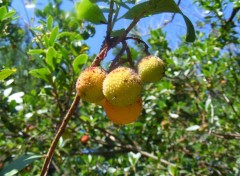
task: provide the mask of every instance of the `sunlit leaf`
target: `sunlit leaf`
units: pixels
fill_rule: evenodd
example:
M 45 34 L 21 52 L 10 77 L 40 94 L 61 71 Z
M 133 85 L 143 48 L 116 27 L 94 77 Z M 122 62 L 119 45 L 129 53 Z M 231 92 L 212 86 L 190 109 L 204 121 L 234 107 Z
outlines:
M 53 20 L 52 16 L 50 14 L 47 20 L 47 27 L 50 32 L 52 30 Z
M 51 77 L 49 76 L 51 75 L 49 70 L 46 68 L 38 68 L 40 69 L 35 69 L 30 71 L 29 73 L 34 76 L 41 79 L 46 80 L 44 81 L 49 82 Z
M 77 17 L 81 20 L 86 20 L 91 22 L 97 24 L 107 23 L 106 19 L 103 14 L 101 10 L 97 5 L 96 3 L 92 2 L 89 0 L 81 0 L 78 4 L 77 2 L 76 9 Z
M 79 40 L 83 40 L 83 38 L 80 34 L 73 32 L 62 32 L 57 35 L 57 39 L 59 39 L 63 37 L 74 37 L 74 38 Z
M 168 171 L 171 176 L 176 176 L 177 174 L 177 167 L 172 165 L 171 164 L 168 168 Z
M 50 44 L 49 39 L 47 36 L 47 35 L 43 35 L 45 36 L 43 37 L 46 47 L 49 47 L 49 42 Z
M 4 15 L 4 18 L 1 20 L 3 20 L 13 17 L 15 15 L 16 11 L 12 11 L 14 10 L 11 11 Z
M 40 49 L 30 49 L 28 52 L 28 54 L 32 54 L 30 55 L 36 54 L 40 54 L 44 53 L 44 50 Z
M 85 64 L 88 59 L 88 55 L 86 54 L 82 54 L 78 56 L 74 59 L 72 66 L 73 64 L 73 68 L 75 73 L 79 73 L 80 71 L 80 66 L 84 64 Z
M 0 21 L 2 21 L 7 13 L 7 8 L 5 6 L 1 6 L 3 7 L 0 7 Z
M 16 69 L 4 69 L 0 71 L 0 80 L 4 80 L 5 79 L 11 75 L 16 72 Z
M 59 27 L 57 26 L 55 27 L 54 27 L 51 33 L 49 41 L 50 46 L 53 46 L 57 38 L 57 36 L 59 31 Z
M 50 66 L 52 70 L 55 70 L 54 61 L 54 57 L 56 57 L 57 53 L 55 49 L 52 47 L 50 47 L 47 52 L 46 55 L 46 63 Z

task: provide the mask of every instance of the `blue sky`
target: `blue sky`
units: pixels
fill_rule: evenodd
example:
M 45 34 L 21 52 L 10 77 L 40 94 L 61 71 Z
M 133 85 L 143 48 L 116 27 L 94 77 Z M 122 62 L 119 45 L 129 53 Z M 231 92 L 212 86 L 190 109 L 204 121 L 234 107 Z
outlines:
M 173 49 L 177 48 L 180 41 L 180 37 L 186 35 L 186 27 L 182 16 L 177 14 L 172 22 L 162 29 L 167 33 L 167 39 L 169 43 L 171 48 Z M 171 19 L 172 13 L 164 13 L 162 14 L 156 15 L 142 19 L 138 24 L 138 28 L 141 29 L 141 34 L 145 42 L 149 35 L 149 28 L 155 29 L 163 26 L 164 22 Z M 23 22 L 25 24 L 29 26 L 34 27 L 37 23 L 30 24 L 31 19 L 34 18 L 34 8 L 33 4 L 29 3 L 29 1 L 19 0 L 13 0 L 12 5 L 18 13 L 18 15 Z M 180 7 L 184 14 L 188 16 L 196 28 L 196 21 L 202 21 L 204 16 L 209 12 L 204 11 L 199 8 L 193 4 L 192 0 L 185 0 L 181 2 Z M 89 39 L 85 41 L 90 47 L 90 55 L 97 54 L 99 50 L 104 37 L 106 32 L 106 25 L 97 25 L 96 28 L 96 33 L 94 37 Z M 62 4 L 61 8 L 67 11 L 74 10 L 74 4 L 68 0 L 63 0 L 63 4 Z M 116 24 L 115 28 L 117 29 L 126 28 L 130 22 L 130 20 L 122 20 Z M 41 9 L 49 2 L 46 0 L 36 0 L 36 6 Z M 207 27 L 200 29 L 206 33 L 211 32 L 209 27 L 205 26 Z M 230 10 L 226 10 L 225 16 L 230 15 Z M 230 9 L 232 7 L 227 7 Z M 120 13 L 124 13 L 123 11 Z

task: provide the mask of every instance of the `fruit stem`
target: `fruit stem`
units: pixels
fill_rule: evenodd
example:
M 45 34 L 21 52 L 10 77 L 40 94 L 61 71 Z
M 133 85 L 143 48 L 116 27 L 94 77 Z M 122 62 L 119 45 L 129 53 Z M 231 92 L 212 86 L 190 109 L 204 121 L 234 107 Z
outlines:
M 126 49 L 127 46 L 125 42 L 124 44 L 122 41 L 122 48 L 121 49 L 115 57 L 112 62 L 109 68 L 109 73 L 111 71 L 118 66 L 117 64 L 119 63 L 120 59 L 120 58 Z
M 59 129 L 49 149 L 44 162 L 41 172 L 40 176 L 45 176 L 47 174 L 51 160 L 52 160 L 53 153 L 56 147 L 58 142 L 66 127 L 68 122 L 73 114 L 80 100 L 80 97 L 77 95 L 76 95 L 72 104 L 63 120 Z
M 128 61 L 132 69 L 133 68 L 134 70 L 134 62 L 133 62 L 130 49 L 127 44 L 125 40 L 124 43 L 125 43 L 127 47 L 126 46 L 127 60 Z
M 148 52 L 149 46 L 146 44 L 147 43 L 142 40 L 136 37 L 127 37 L 124 39 L 128 40 L 131 39 L 137 41 L 138 43 L 142 43 L 144 45 L 145 49 L 145 53 L 148 55 L 150 55 L 150 54 L 149 50 Z

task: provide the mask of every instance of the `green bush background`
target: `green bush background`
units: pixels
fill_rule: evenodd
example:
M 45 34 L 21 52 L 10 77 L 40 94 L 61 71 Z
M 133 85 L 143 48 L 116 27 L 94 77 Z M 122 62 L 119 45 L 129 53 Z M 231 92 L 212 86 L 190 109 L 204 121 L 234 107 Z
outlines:
M 209 12 L 204 16 L 204 20 L 196 22 L 196 39 L 194 43 L 186 43 L 182 38 L 177 49 L 170 49 L 165 33 L 159 28 L 150 30 L 150 34 L 147 40 L 152 54 L 156 54 L 166 62 L 167 68 L 165 77 L 158 83 L 145 85 L 142 95 L 144 104 L 142 113 L 138 121 L 132 124 L 124 126 L 114 126 L 105 116 L 102 107 L 84 102 L 80 103 L 79 107 L 73 116 L 55 151 L 49 174 L 54 175 L 196 175 L 240 175 L 240 155 L 239 150 L 240 130 L 240 95 L 239 18 L 239 2 L 228 0 L 211 1 L 197 0 L 193 2 L 201 9 Z M 75 12 L 66 12 L 60 8 L 62 2 L 58 0 L 53 0 L 42 10 L 35 9 L 35 15 L 41 20 L 35 28 L 22 27 L 17 16 L 11 8 L 11 1 L 2 1 L 0 5 L 8 10 L 5 17 L 1 16 L 0 31 L 0 67 L 12 75 L 0 82 L 0 170 L 5 167 L 14 160 L 26 154 L 41 155 L 46 154 L 61 121 L 72 103 L 75 93 L 75 83 L 80 71 L 90 65 L 95 55 L 89 55 L 89 48 L 84 41 L 90 37 L 98 38 L 95 34 L 95 26 L 77 19 Z M 36 175 L 40 173 L 44 158 L 40 158 L 20 171 L 17 175 Z M 131 49 L 132 56 L 136 61 L 144 56 L 142 45 L 134 42 Z M 81 138 L 84 134 L 90 137 L 88 144 L 81 144 Z M 226 7 L 230 7 L 230 16 L 226 16 Z M 203 27 L 209 27 L 209 33 L 203 32 Z M 107 67 L 107 62 L 102 66 Z M 117 49 L 112 53 L 116 53 Z

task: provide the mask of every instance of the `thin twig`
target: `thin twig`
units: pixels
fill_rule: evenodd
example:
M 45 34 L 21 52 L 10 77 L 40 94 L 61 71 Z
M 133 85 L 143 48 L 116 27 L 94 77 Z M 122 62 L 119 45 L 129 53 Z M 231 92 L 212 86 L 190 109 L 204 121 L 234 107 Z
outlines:
M 112 23 L 112 30 L 115 23 L 117 20 L 118 15 L 120 10 L 120 6 L 118 6 L 117 2 L 116 4 L 116 8 L 115 12 Z
M 232 22 L 232 21 L 240 9 L 240 7 L 237 7 L 233 8 L 233 10 L 228 20 L 227 19 L 227 24 Z
M 124 39 L 128 40 L 131 39 L 137 41 L 138 43 L 142 43 L 143 44 L 145 49 L 145 53 L 148 55 L 150 55 L 150 54 L 149 50 L 148 52 L 149 46 L 146 44 L 147 43 L 142 40 L 136 37 L 127 37 Z
M 110 10 L 108 16 L 107 32 L 106 36 L 106 40 L 110 40 L 110 37 L 112 29 L 113 25 L 112 27 L 112 21 L 113 23 L 112 19 L 113 13 L 114 1 L 112 0 L 110 2 Z
M 54 96 L 57 103 L 58 107 L 60 111 L 60 115 L 61 114 L 63 110 L 60 102 L 58 91 L 56 87 L 56 85 L 53 80 L 54 79 L 51 79 L 51 83 L 50 81 L 52 88 L 53 86 L 53 96 Z
M 135 28 L 135 26 L 139 21 L 143 15 L 139 15 L 139 17 L 135 18 L 132 22 L 128 27 L 125 32 L 122 36 L 122 38 L 125 38 L 130 31 L 131 31 L 134 26 Z
M 202 124 L 205 124 L 206 122 L 205 112 L 204 110 L 202 111 L 200 106 L 199 103 L 200 102 L 201 102 L 199 95 L 198 90 L 195 89 L 194 85 L 192 85 L 191 81 L 188 76 L 185 76 L 186 80 L 187 78 L 188 83 L 187 83 L 192 89 L 196 99 L 195 106 L 196 104 L 197 109 L 200 114 L 202 120 Z
M 125 41 L 123 42 L 126 43 L 126 47 L 127 45 L 126 50 L 127 56 L 127 60 L 129 63 L 131 68 L 134 68 L 134 62 L 133 62 L 130 49 Z
M 59 168 L 56 163 L 52 160 L 52 163 L 51 163 L 55 169 L 58 174 L 62 173 L 61 172 Z
M 116 68 L 116 66 L 120 59 L 122 54 L 123 54 L 126 49 L 127 46 L 122 43 L 122 48 L 121 49 L 113 60 L 109 68 L 109 71 L 114 70 L 112 69 Z
M 171 18 L 171 19 L 166 21 L 165 23 L 164 21 L 162 28 L 166 26 L 166 25 L 170 23 L 174 20 L 176 13 L 174 13 Z M 178 0 L 177 6 L 178 5 L 179 6 L 181 2 L 181 0 Z
M 54 151 L 60 138 L 66 127 L 68 122 L 73 114 L 80 100 L 80 97 L 77 95 L 76 95 L 72 104 L 63 120 L 59 129 L 50 147 L 45 159 L 41 172 L 41 176 L 45 176 L 47 174 L 49 167 L 49 165 L 51 161 L 53 154 Z
M 218 132 L 210 131 L 209 130 L 209 134 L 214 135 L 214 136 L 229 140 L 234 139 L 240 139 L 240 134 L 236 134 L 228 133 L 224 134 L 226 133 L 223 134 Z

